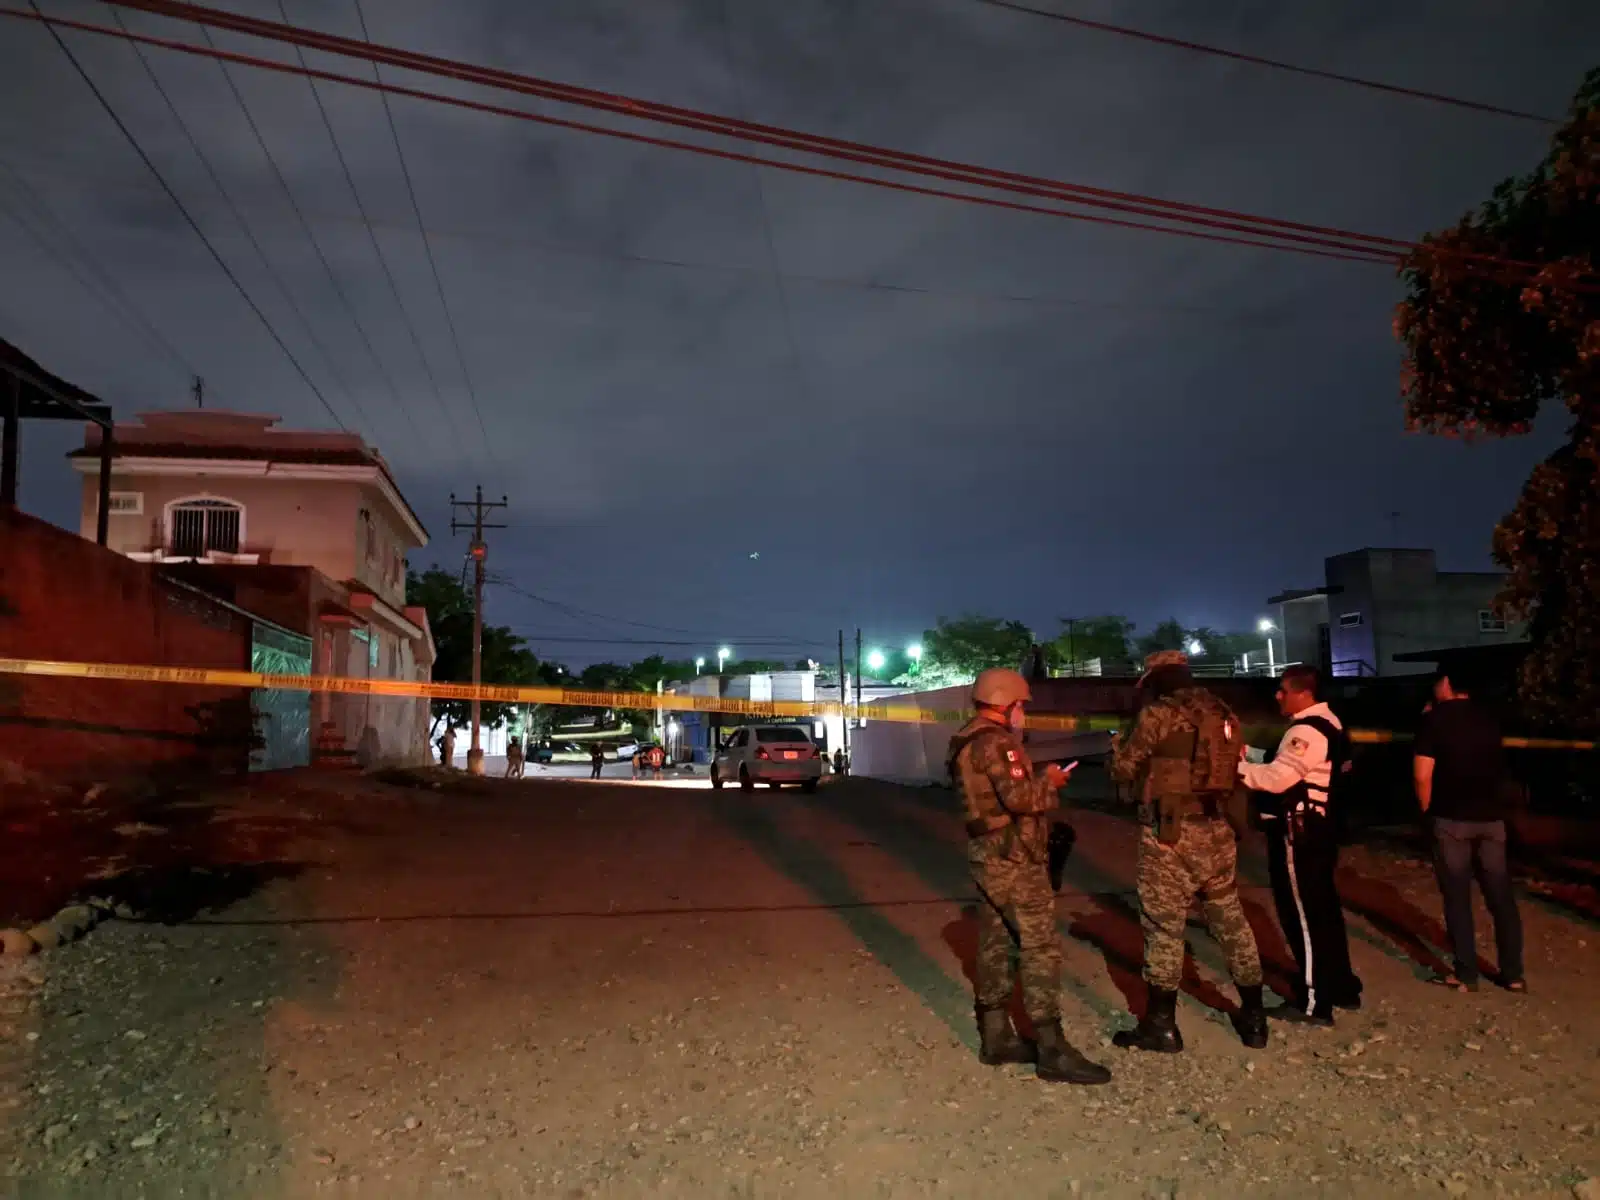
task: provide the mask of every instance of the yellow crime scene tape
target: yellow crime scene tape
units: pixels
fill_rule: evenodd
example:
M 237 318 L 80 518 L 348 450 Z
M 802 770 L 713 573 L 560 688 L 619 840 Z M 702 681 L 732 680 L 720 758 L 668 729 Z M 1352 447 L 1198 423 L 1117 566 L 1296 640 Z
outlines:
M 805 719 L 839 716 L 855 720 L 921 724 L 963 724 L 972 717 L 972 710 L 929 710 L 913 704 L 882 702 L 859 705 L 822 704 L 799 701 L 756 701 L 725 697 L 625 691 L 600 691 L 544 686 L 504 686 L 268 673 L 221 669 L 0 658 L 0 674 L 181 685 L 385 696 L 392 697 L 616 709 L 708 712 L 727 715 Z M 1118 714 L 1073 715 L 1030 713 L 1026 722 L 1028 729 L 1061 732 L 1110 732 L 1126 727 L 1129 717 Z M 1502 740 L 1507 748 L 1593 751 L 1598 744 L 1591 740 L 1508 736 Z M 1410 733 L 1352 728 L 1350 740 L 1358 744 L 1384 744 L 1411 740 Z M 1268 726 L 1246 728 L 1247 736 L 1270 732 Z
M 842 715 L 851 719 L 920 724 L 963 723 L 973 715 L 970 710 L 935 711 L 908 704 L 822 704 L 799 701 L 755 701 L 735 698 L 628 691 L 600 691 L 544 686 L 504 686 L 268 673 L 235 670 L 0 658 L 0 674 L 234 688 L 387 696 L 391 697 L 636 710 L 695 711 L 758 717 L 813 718 Z M 1109 731 L 1122 727 L 1123 719 L 1115 716 L 1038 714 L 1028 716 L 1029 728 L 1082 732 Z

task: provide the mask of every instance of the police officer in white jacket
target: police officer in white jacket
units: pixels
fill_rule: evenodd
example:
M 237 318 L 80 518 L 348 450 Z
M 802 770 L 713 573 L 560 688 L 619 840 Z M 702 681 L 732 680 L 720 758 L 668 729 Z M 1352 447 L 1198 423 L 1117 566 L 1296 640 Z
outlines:
M 1337 775 L 1349 769 L 1349 739 L 1338 717 L 1316 698 L 1320 677 L 1314 668 L 1296 664 L 1285 669 L 1277 695 L 1281 713 L 1291 720 L 1271 763 L 1240 762 L 1239 771 L 1243 784 L 1257 793 L 1262 820 L 1267 833 L 1270 876 L 1279 919 L 1299 969 L 1298 988 L 1289 1005 L 1268 1015 L 1321 1025 L 1332 1024 L 1334 1008 L 1360 1008 L 1362 984 L 1351 968 L 1346 927 L 1335 878 L 1338 852 L 1337 814 L 1330 809 Z

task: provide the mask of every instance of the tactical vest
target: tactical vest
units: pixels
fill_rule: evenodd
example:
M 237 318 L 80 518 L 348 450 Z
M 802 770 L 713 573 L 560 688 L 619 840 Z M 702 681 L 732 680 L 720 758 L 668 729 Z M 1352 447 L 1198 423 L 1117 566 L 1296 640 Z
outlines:
M 1178 840 L 1178 824 L 1186 817 L 1226 816 L 1226 799 L 1236 790 L 1240 729 L 1234 714 L 1216 697 L 1197 690 L 1189 695 L 1174 696 L 1168 700 L 1194 724 L 1192 728 L 1173 732 L 1155 746 L 1149 765 L 1140 820 L 1155 826 L 1159 839 L 1171 845 Z
M 1012 820 L 991 783 L 980 795 L 970 796 L 961 788 L 957 762 L 961 753 L 981 738 L 1002 735 L 1004 731 L 994 725 L 987 725 L 963 734 L 954 735 L 949 745 L 946 766 L 951 785 L 962 795 L 965 808 L 966 828 L 969 837 L 976 837 L 1007 827 Z

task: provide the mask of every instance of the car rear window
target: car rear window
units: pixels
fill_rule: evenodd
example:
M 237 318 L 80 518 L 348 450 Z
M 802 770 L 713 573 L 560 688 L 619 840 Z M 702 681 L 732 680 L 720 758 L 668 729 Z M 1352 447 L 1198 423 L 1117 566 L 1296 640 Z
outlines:
M 757 740 L 762 743 L 802 743 L 809 744 L 811 739 L 806 731 L 797 727 L 782 727 L 778 728 L 761 728 L 756 730 Z

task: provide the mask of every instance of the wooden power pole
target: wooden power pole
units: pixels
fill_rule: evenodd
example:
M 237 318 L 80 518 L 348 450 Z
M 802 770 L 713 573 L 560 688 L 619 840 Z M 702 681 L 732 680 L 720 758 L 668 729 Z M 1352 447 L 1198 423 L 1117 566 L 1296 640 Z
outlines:
M 474 567 L 474 610 L 472 660 L 472 682 L 475 688 L 482 684 L 482 629 L 483 595 L 485 580 L 486 546 L 483 535 L 485 530 L 505 528 L 503 524 L 485 523 L 485 512 L 508 507 L 505 496 L 497 503 L 483 500 L 482 486 L 478 485 L 475 490 L 475 500 L 459 501 L 451 494 L 452 533 L 470 530 L 473 536 L 469 551 Z M 481 707 L 479 699 L 475 695 L 471 703 L 471 745 L 466 759 L 469 774 L 484 775 L 481 735 Z M 471 516 L 470 520 L 457 521 L 456 516 L 457 509 L 467 509 Z

